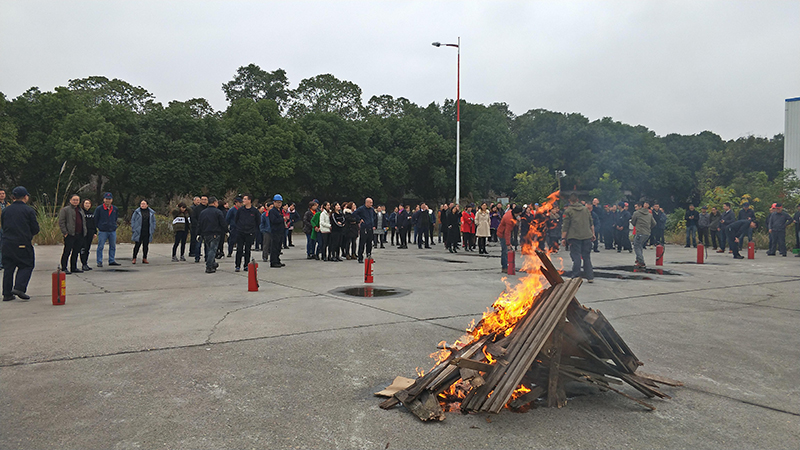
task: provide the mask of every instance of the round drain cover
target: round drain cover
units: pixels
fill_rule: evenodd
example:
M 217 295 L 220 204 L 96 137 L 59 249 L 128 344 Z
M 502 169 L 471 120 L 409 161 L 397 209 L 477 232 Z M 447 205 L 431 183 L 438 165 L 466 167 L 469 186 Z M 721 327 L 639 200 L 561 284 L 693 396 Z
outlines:
M 351 286 L 339 287 L 328 292 L 335 295 L 352 297 L 363 298 L 388 297 L 395 296 L 395 297 L 408 295 L 411 291 L 405 289 L 393 287 L 361 285 L 362 286 Z

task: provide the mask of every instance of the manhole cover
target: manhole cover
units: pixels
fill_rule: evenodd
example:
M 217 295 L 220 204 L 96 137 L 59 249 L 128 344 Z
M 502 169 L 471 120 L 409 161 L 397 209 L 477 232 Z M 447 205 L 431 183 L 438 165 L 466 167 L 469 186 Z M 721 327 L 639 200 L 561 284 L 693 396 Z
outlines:
M 407 295 L 412 291 L 400 288 L 380 286 L 351 286 L 347 287 L 342 287 L 334 289 L 328 292 L 335 295 L 355 297 L 362 298 L 366 298 L 398 296 L 403 296 Z

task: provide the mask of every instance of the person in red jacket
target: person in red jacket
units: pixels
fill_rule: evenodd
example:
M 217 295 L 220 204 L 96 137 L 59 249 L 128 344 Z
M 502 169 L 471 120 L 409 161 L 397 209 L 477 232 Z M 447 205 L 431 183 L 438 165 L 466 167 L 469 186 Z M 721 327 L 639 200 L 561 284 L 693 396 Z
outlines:
M 508 249 L 511 245 L 512 232 L 516 226 L 518 218 L 522 211 L 522 206 L 515 206 L 514 208 L 507 211 L 504 215 L 497 230 L 497 234 L 501 247 L 501 267 L 504 273 L 507 271 L 508 265 Z
M 473 239 L 475 232 L 475 217 L 472 209 L 474 205 L 469 205 L 462 214 L 461 221 L 461 230 L 463 242 L 463 246 L 466 251 L 470 251 L 474 250 L 474 244 Z

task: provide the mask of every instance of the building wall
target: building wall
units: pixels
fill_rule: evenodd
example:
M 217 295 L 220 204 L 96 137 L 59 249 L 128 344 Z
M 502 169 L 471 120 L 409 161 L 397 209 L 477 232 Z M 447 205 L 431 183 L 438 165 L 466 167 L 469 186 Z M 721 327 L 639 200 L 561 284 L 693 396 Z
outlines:
M 800 178 L 800 97 L 794 98 L 786 99 L 785 104 L 785 122 L 784 145 L 784 169 L 794 169 Z

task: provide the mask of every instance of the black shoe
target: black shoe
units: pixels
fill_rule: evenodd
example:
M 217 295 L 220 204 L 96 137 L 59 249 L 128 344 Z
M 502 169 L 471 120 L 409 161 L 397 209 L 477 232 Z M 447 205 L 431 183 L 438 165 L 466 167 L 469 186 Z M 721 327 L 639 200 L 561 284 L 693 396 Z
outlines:
M 16 289 L 12 289 L 11 294 L 15 295 L 21 299 L 25 300 L 29 300 L 30 298 L 30 296 L 26 294 L 26 293 Z
M 280 264 L 281 263 L 277 264 L 270 264 L 270 267 L 273 268 L 280 268 L 284 266 L 284 264 Z
M 593 250 L 593 252 L 599 253 L 601 251 L 597 250 Z
M 244 271 L 247 272 L 248 272 L 249 268 L 248 270 L 248 265 L 244 266 Z
M 205 271 L 205 273 L 215 273 L 216 271 L 217 270 L 213 268 L 209 269 L 208 267 Z
M 313 259 L 316 260 L 320 260 L 320 259 L 319 255 L 315 254 L 314 256 L 313 254 Z
M 85 271 L 76 268 L 71 270 L 72 273 L 82 273 Z
M 82 268 L 83 271 L 88 271 L 93 270 L 92 268 L 87 265 L 83 265 Z
M 737 259 L 744 259 L 744 256 L 740 255 L 734 255 L 734 257 L 732 258 Z
M 2 301 L 6 302 L 7 301 L 11 301 L 15 299 L 15 296 L 13 295 L 9 296 L 3 296 Z
M 97 265 L 97 267 L 101 268 L 103 267 L 103 263 L 102 262 L 98 262 Z
M 289 247 L 294 247 L 294 245 L 293 244 L 289 244 Z
M 61 271 L 67 275 L 69 275 L 73 273 L 69 270 L 65 270 L 67 269 Z
M 240 267 L 235 267 L 235 272 L 239 272 L 241 271 Z
M 121 264 L 116 262 L 116 261 L 115 262 L 111 262 L 110 261 L 109 266 L 121 266 Z
M 357 261 L 359 262 L 357 263 L 362 263 L 364 262 L 363 258 L 359 258 Z
M 426 246 L 423 248 L 427 249 L 431 249 L 431 247 L 430 246 Z

